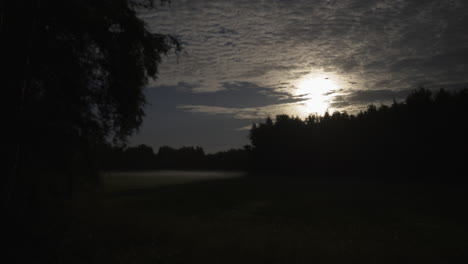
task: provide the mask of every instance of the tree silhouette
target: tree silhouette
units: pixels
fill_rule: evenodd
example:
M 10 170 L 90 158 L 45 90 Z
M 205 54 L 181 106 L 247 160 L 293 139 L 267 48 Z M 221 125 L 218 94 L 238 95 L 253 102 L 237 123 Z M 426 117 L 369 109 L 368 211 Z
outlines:
M 7 236 L 13 246 L 16 239 L 21 246 L 21 239 L 26 240 L 36 237 L 45 236 L 37 248 L 18 249 L 18 252 L 43 251 L 46 258 L 55 240 L 52 234 L 59 235 L 64 225 L 65 211 L 70 207 L 65 204 L 78 186 L 86 186 L 97 177 L 98 167 L 96 149 L 107 141 L 123 143 L 141 124 L 144 113 L 145 99 L 143 89 L 150 79 L 156 79 L 162 56 L 171 50 L 180 51 L 181 47 L 175 38 L 169 35 L 153 33 L 137 15 L 138 8 L 150 8 L 154 1 L 106 0 L 73 0 L 69 1 L 47 0 L 25 0 L 21 1 L 2 1 L 0 9 L 0 30 L 3 54 L 1 64 L 7 71 L 2 76 L 3 100 L 7 115 L 4 121 L 7 133 L 4 150 L 7 154 L 8 171 L 5 175 L 2 187 L 2 205 L 10 227 Z
M 2 40 L 7 46 L 6 50 L 15 56 L 6 56 L 2 63 L 9 72 L 2 81 L 6 90 L 11 132 L 7 146 L 10 161 L 16 168 L 10 176 L 18 175 L 18 170 L 58 170 L 69 167 L 70 163 L 91 160 L 94 146 L 109 139 L 122 142 L 140 126 L 144 112 L 145 98 L 142 90 L 150 78 L 156 79 L 162 56 L 173 49 L 180 52 L 180 45 L 174 37 L 151 32 L 137 15 L 137 10 L 143 4 L 152 5 L 152 1 L 105 0 L 101 1 L 83 0 L 62 1 L 54 0 L 45 1 L 30 0 L 28 1 L 5 1 L 2 5 L 2 19 L 1 28 Z M 7 185 L 13 189 L 14 176 Z

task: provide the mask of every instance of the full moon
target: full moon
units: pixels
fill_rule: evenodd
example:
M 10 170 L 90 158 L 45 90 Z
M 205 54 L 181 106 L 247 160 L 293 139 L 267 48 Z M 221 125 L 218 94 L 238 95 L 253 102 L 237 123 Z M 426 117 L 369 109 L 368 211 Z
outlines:
M 337 89 L 337 85 L 333 81 L 328 78 L 324 77 L 316 77 L 312 78 L 307 78 L 300 81 L 298 83 L 296 86 L 295 95 L 304 99 L 305 100 L 298 104 L 298 111 L 303 115 L 312 115 L 310 114 L 323 115 L 330 107 L 330 92 L 331 92 Z

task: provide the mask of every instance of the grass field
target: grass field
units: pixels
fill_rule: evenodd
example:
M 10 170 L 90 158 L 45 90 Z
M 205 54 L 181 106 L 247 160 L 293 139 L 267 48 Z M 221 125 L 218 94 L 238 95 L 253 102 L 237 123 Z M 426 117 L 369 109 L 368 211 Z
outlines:
M 95 201 L 79 208 L 59 254 L 59 260 L 63 263 L 330 263 L 466 263 L 468 254 L 466 199 L 462 186 L 403 184 L 387 184 L 368 182 L 322 182 L 309 180 L 261 177 L 243 177 L 239 174 L 205 175 L 177 172 L 164 175 L 138 174 L 113 174 L 106 176 L 104 189 Z

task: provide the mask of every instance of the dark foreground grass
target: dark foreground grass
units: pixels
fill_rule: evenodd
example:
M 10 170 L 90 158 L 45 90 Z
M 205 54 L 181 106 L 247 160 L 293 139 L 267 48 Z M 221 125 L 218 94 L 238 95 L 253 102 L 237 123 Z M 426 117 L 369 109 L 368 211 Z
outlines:
M 462 186 L 406 184 L 388 184 L 365 182 L 322 182 L 300 179 L 259 178 L 250 177 L 208 181 L 135 190 L 105 192 L 94 202 L 79 209 L 58 255 L 60 263 L 283 263 L 465 263 L 468 257 L 466 198 Z

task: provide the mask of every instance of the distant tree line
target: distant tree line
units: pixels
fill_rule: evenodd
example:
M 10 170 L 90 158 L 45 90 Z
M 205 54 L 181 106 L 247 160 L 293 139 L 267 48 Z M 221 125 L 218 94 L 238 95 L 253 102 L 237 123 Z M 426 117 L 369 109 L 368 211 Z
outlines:
M 429 89 L 420 88 L 412 93 L 402 102 L 394 102 L 390 106 L 384 105 L 379 106 L 371 105 L 366 110 L 354 115 L 343 112 L 326 113 L 322 116 L 310 116 L 303 120 L 299 118 L 286 115 L 278 115 L 275 120 L 268 118 L 263 122 L 253 125 L 249 135 L 253 148 L 253 169 L 267 172 L 296 173 L 308 176 L 355 178 L 360 177 L 419 180 L 423 179 L 450 180 L 464 180 L 467 166 L 468 142 L 468 90 L 465 89 L 450 93 L 444 90 L 433 93 Z
M 160 147 L 156 154 L 150 146 L 143 144 L 135 147 L 119 147 L 108 145 L 101 146 L 100 151 L 100 167 L 105 170 L 118 170 L 116 171 L 137 170 L 184 169 L 191 170 L 245 170 L 250 167 L 252 158 L 250 146 L 246 146 L 240 149 L 232 149 L 211 154 L 206 154 L 202 147 L 188 147 L 174 148 L 167 146 Z
M 207 155 L 201 147 L 183 147 L 178 149 L 164 146 L 155 153 L 151 147 L 144 145 L 126 148 L 107 145 L 100 146 L 99 165 L 103 170 L 156 170 L 160 169 L 245 170 L 270 174 L 278 173 L 282 175 L 302 175 L 307 177 L 396 179 L 423 180 L 431 179 L 440 180 L 464 180 L 467 164 L 468 90 L 460 90 L 452 93 L 442 90 L 434 93 L 427 89 L 421 88 L 412 93 L 402 102 L 394 102 L 390 105 L 369 105 L 366 110 L 354 115 L 343 112 L 326 113 L 322 116 L 312 115 L 304 119 L 286 115 L 279 115 L 274 119 L 268 118 L 263 122 L 253 124 L 249 136 L 252 145 Z

